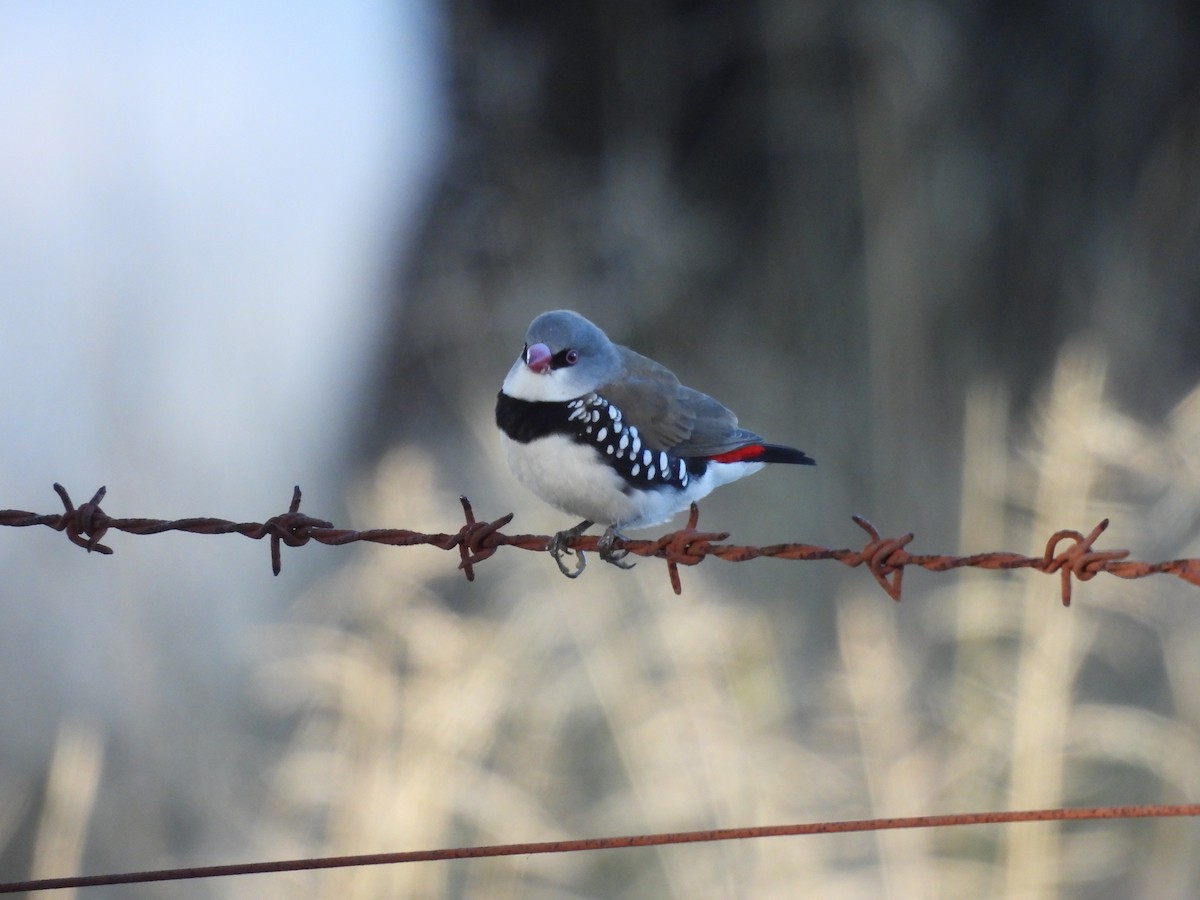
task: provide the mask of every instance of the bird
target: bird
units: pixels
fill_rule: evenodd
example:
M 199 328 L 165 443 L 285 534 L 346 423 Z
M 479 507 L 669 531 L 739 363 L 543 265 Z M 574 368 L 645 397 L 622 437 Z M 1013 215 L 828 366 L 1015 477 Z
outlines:
M 579 550 L 574 570 L 563 564 L 569 541 L 598 523 L 607 527 L 597 546 L 601 559 L 627 569 L 626 551 L 614 546 L 624 530 L 659 525 L 718 487 L 759 471 L 768 463 L 815 465 L 815 460 L 798 449 L 768 442 L 754 432 L 739 427 L 736 415 L 712 397 L 686 386 L 665 366 L 613 341 L 596 325 L 575 311 L 562 309 L 540 313 L 528 327 L 523 347 L 499 390 L 494 416 L 507 462 L 517 480 L 548 504 L 583 521 L 555 534 L 548 547 L 562 573 L 577 577 L 587 563 Z

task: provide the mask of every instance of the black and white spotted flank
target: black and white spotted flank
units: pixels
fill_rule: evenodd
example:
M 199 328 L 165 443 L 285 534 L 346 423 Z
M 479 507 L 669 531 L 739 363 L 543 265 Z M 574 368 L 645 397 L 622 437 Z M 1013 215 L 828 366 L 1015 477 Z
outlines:
M 688 462 L 663 450 L 656 451 L 644 446 L 637 426 L 626 423 L 620 410 L 602 397 L 594 393 L 567 403 L 569 423 L 574 423 L 575 440 L 593 446 L 607 458 L 608 463 L 632 484 L 641 487 L 666 486 L 686 488 L 693 474 L 700 474 L 706 465 L 705 460 L 693 460 L 698 472 L 689 473 Z

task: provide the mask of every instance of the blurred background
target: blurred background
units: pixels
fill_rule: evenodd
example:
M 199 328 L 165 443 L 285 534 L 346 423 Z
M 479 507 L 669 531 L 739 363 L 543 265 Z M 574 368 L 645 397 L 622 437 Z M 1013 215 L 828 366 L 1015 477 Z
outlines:
M 558 4 L 415 0 L 173 7 L 130 1 L 0 6 L 0 507 L 55 512 L 55 480 L 81 504 L 103 483 L 110 516 L 264 518 L 283 511 L 297 482 L 308 513 L 351 526 L 456 531 L 464 492 L 484 519 L 515 511 L 514 531 L 546 533 L 573 524 L 519 489 L 500 461 L 492 414 L 496 391 L 537 312 L 569 306 L 737 410 L 744 425 L 816 456 L 817 469 L 767 471 L 705 500 L 700 525 L 745 542 L 861 546 L 853 512 L 892 535 L 915 531 L 914 552 L 1041 551 L 1051 532 L 1113 520 L 1099 545 L 1151 560 L 1200 555 L 1200 54 L 1200 19 L 1186 3 L 719 2 Z M 569 582 L 544 555 L 501 551 L 465 583 L 452 555 L 430 548 L 285 549 L 283 576 L 271 578 L 266 547 L 237 537 L 110 535 L 114 556 L 86 555 L 46 528 L 0 533 L 0 879 L 803 821 L 1043 807 L 1197 801 L 1200 793 L 1200 593 L 1171 577 L 1078 584 L 1072 608 L 1061 608 L 1057 579 L 1025 573 L 908 574 L 898 607 L 862 572 L 827 563 L 709 563 L 684 571 L 681 599 L 649 560 L 627 573 L 597 563 Z M 88 890 L 86 897 L 980 897 L 1193 897 L 1200 891 L 1200 831 L 1191 821 L 1137 821 L 770 840 Z

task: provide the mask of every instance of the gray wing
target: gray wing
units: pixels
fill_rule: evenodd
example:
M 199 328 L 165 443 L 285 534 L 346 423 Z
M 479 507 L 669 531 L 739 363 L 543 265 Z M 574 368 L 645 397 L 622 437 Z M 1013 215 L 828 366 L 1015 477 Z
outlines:
M 708 395 L 682 385 L 673 373 L 661 365 L 624 347 L 619 347 L 626 377 L 601 388 L 596 392 L 620 409 L 624 419 L 637 427 L 644 444 L 654 450 L 665 450 L 679 457 L 706 457 L 720 454 L 762 439 L 753 433 L 739 428 L 735 414 Z

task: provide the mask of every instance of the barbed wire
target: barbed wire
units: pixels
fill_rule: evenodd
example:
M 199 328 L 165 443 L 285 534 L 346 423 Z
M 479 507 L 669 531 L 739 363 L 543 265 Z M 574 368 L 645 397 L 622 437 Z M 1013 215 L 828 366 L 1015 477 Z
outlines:
M 327 857 L 153 870 L 102 875 L 49 878 L 0 884 L 0 894 L 221 877 L 461 859 L 606 850 L 772 837 L 809 835 L 1026 822 L 1156 818 L 1200 816 L 1200 804 L 1182 804 L 1021 810 L 835 821 L 581 839 Z
M 810 561 L 831 559 L 851 567 L 866 566 L 882 589 L 898 603 L 905 569 L 914 566 L 936 573 L 962 568 L 1001 570 L 1027 569 L 1060 576 L 1062 604 L 1071 605 L 1073 580 L 1088 581 L 1102 572 L 1129 580 L 1157 574 L 1170 574 L 1200 587 L 1200 559 L 1189 558 L 1155 562 L 1128 560 L 1129 550 L 1097 550 L 1092 547 L 1110 523 L 1105 518 L 1087 534 L 1066 528 L 1051 535 L 1041 556 L 1028 556 L 1006 551 L 993 551 L 964 556 L 910 553 L 905 547 L 915 538 L 911 532 L 897 538 L 883 537 L 869 521 L 857 515 L 850 518 L 869 535 L 862 549 L 833 549 L 805 543 L 782 543 L 764 546 L 726 544 L 730 533 L 698 531 L 699 509 L 692 503 L 686 526 L 652 540 L 617 539 L 613 547 L 639 557 L 664 559 L 673 590 L 678 596 L 682 590 L 678 566 L 694 566 L 710 556 L 733 563 L 762 558 Z M 428 533 L 396 528 L 356 530 L 333 527 L 332 523 L 300 512 L 301 490 L 296 486 L 287 512 L 260 522 L 239 523 L 217 518 L 156 519 L 111 517 L 99 506 L 107 491 L 102 486 L 90 500 L 76 507 L 64 487 L 53 485 L 65 508 L 62 513 L 42 515 L 20 510 L 0 510 L 0 525 L 13 527 L 46 526 L 65 533 L 69 541 L 91 552 L 112 554 L 112 548 L 100 542 L 112 530 L 143 536 L 171 531 L 199 534 L 239 534 L 257 540 L 269 538 L 273 574 L 282 572 L 281 544 L 296 548 L 313 541 L 334 547 L 362 541 L 391 546 L 427 545 L 460 552 L 460 567 L 469 581 L 474 581 L 474 566 L 491 557 L 501 546 L 547 553 L 554 536 L 501 532 L 513 519 L 512 512 L 491 521 L 477 521 L 468 498 L 460 497 L 465 523 L 456 532 Z M 596 551 L 600 536 L 582 535 L 569 538 L 564 546 L 576 552 Z

